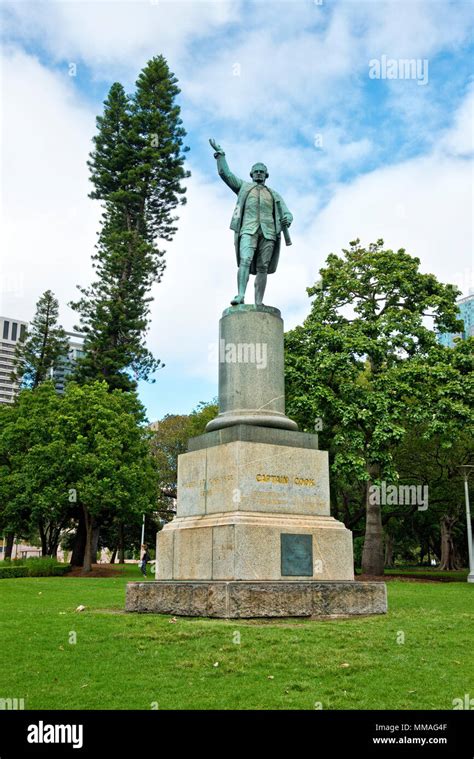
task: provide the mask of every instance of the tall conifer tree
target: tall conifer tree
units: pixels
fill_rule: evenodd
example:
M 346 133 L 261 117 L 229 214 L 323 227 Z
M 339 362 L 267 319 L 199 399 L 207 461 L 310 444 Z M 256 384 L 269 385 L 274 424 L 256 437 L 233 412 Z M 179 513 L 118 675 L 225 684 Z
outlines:
M 50 370 L 67 359 L 69 345 L 64 329 L 57 324 L 59 307 L 58 302 L 51 290 L 46 290 L 37 302 L 35 316 L 23 340 L 19 340 L 16 345 L 14 364 L 13 378 L 25 387 L 35 388 L 42 382 L 50 378 Z
M 85 357 L 77 364 L 76 377 L 79 381 L 105 379 L 111 389 L 131 390 L 137 385 L 133 377 L 147 379 L 160 365 L 145 346 L 152 283 L 160 281 L 164 268 L 164 251 L 157 247 L 156 238 L 171 241 L 176 230 L 173 212 L 177 205 L 185 203 L 183 181 L 190 174 L 184 168 L 184 154 L 189 149 L 183 146 L 184 131 L 175 99 L 180 92 L 175 78 L 162 55 L 150 60 L 137 79 L 135 94 L 129 97 L 118 82 L 113 85 L 104 104 L 104 115 L 97 118 L 98 134 L 93 138 L 94 148 L 88 163 L 94 188 L 90 197 L 104 201 L 104 212 L 96 253 L 93 257 L 97 279 L 89 288 L 81 288 L 82 298 L 71 306 L 81 315 L 79 329 L 85 333 Z

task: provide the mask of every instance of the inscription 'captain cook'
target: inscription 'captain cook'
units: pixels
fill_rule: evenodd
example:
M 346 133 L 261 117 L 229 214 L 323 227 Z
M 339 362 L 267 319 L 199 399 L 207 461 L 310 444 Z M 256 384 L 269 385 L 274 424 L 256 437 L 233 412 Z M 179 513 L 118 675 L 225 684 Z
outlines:
M 259 482 L 270 482 L 280 484 L 289 484 L 290 478 L 286 475 L 261 474 L 257 474 L 255 479 Z M 294 477 L 292 481 L 294 485 L 300 485 L 310 487 L 315 486 L 315 480 L 310 478 Z

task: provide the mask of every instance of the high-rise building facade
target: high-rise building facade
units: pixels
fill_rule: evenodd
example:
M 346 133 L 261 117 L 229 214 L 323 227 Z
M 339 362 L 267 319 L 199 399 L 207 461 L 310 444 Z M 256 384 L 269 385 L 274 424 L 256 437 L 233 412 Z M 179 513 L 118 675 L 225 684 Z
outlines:
M 459 319 L 462 319 L 464 323 L 464 328 L 462 333 L 445 333 L 437 335 L 438 342 L 443 345 L 449 347 L 454 347 L 454 342 L 455 338 L 460 338 L 464 340 L 474 335 L 474 293 L 471 292 L 469 295 L 457 301 L 459 315 Z
M 69 349 L 68 356 L 51 369 L 50 376 L 54 382 L 57 392 L 61 394 L 64 392 L 65 384 L 68 376 L 72 372 L 75 362 L 84 355 L 83 345 L 84 335 L 72 332 L 65 332 L 69 342 Z
M 14 358 L 16 345 L 19 340 L 23 340 L 29 323 L 8 317 L 0 317 L 0 403 L 13 403 L 20 384 L 12 379 L 12 373 L 14 369 Z M 65 332 L 69 342 L 69 349 L 68 356 L 60 362 L 55 367 L 50 369 L 49 376 L 54 382 L 57 392 L 62 394 L 64 390 L 66 379 L 71 372 L 75 363 L 83 354 L 83 335 L 72 332 Z
M 25 333 L 28 323 L 18 319 L 0 316 L 0 403 L 13 403 L 18 389 L 18 383 L 12 380 L 12 373 L 14 369 L 14 358 L 16 345 L 18 341 L 24 338 Z

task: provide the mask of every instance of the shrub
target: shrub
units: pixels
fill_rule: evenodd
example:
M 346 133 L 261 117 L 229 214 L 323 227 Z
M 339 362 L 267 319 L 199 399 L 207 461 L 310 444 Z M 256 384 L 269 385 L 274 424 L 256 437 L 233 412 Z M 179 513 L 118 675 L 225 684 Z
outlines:
M 23 577 L 28 576 L 28 568 L 25 566 L 15 566 L 10 564 L 4 567 L 0 566 L 0 579 L 8 579 L 16 577 Z
M 43 558 L 33 558 L 9 562 L 4 565 L 0 565 L 0 578 L 25 577 L 25 576 L 32 577 L 61 576 L 65 575 L 71 568 L 68 564 L 59 564 L 56 559 L 49 557 Z
M 24 563 L 28 571 L 28 576 L 32 577 L 53 576 L 61 576 L 69 570 L 69 565 L 58 563 L 56 559 L 51 557 L 44 557 L 40 558 L 30 558 L 25 560 Z

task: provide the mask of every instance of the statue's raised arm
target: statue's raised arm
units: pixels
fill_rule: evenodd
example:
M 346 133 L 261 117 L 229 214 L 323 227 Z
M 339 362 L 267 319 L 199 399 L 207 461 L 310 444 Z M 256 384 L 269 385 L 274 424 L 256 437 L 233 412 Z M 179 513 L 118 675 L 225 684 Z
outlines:
M 209 141 L 214 150 L 214 156 L 217 160 L 217 166 L 219 175 L 228 186 L 237 194 L 238 194 L 244 181 L 231 172 L 226 160 L 224 151 L 220 145 L 211 137 Z

